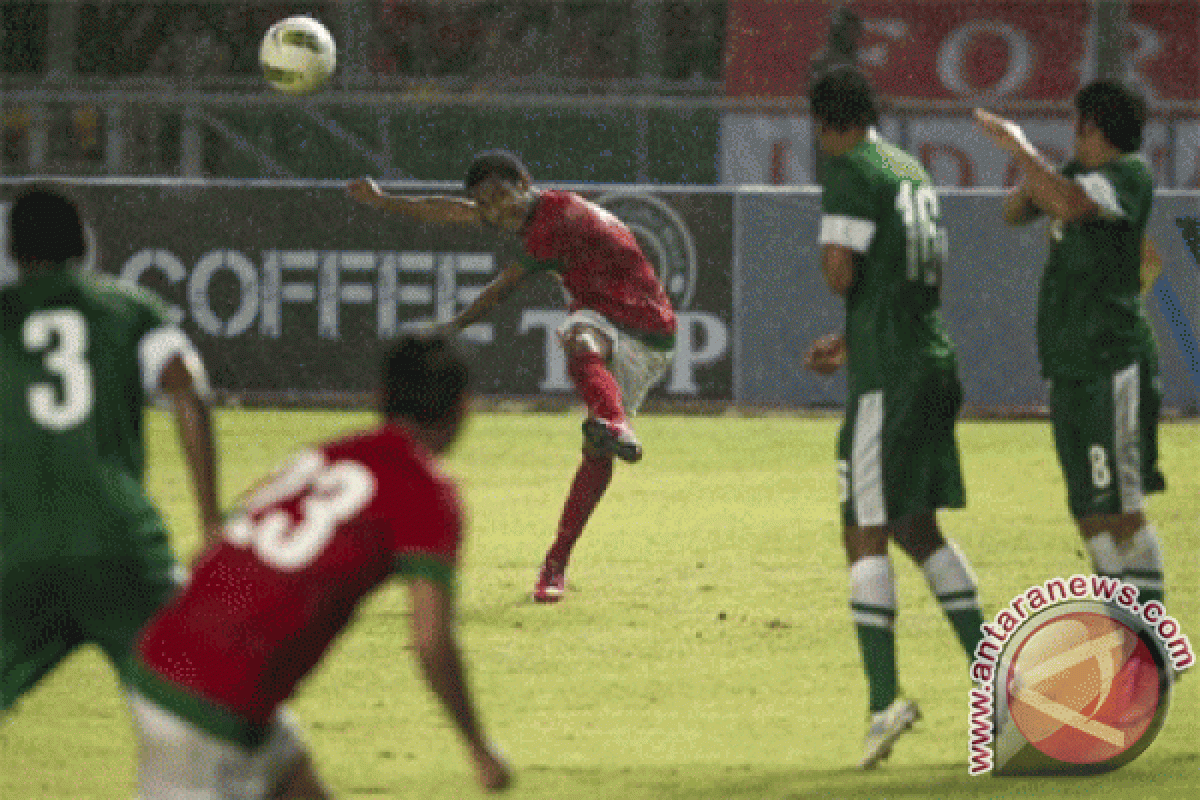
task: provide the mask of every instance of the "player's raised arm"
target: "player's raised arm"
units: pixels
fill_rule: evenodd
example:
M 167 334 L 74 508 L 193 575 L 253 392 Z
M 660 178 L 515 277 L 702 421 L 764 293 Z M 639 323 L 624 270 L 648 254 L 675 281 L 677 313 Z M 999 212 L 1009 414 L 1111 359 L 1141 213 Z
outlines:
M 361 178 L 349 182 L 346 187 L 347 194 L 357 202 L 382 210 L 407 216 L 422 222 L 427 222 L 472 225 L 478 225 L 482 222 L 475 202 L 469 199 L 445 195 L 414 196 L 389 194 L 383 191 L 372 178 Z
M 1099 207 L 1077 183 L 1058 173 L 1027 138 L 1020 126 L 1014 122 L 978 108 L 973 112 L 977 125 L 1000 149 L 1013 155 L 1024 176 L 1024 194 L 1035 209 L 1065 222 L 1070 222 L 1098 211 Z M 1011 210 L 1013 219 L 1022 219 L 1025 214 L 1019 214 L 1016 200 L 1011 205 L 1006 201 L 1004 213 L 1005 221 L 1009 220 Z
M 498 305 L 505 300 L 528 275 L 528 269 L 519 262 L 513 262 L 494 279 L 467 308 L 462 311 L 448 324 L 453 331 L 459 331 L 485 317 Z
M 464 739 L 481 786 L 489 790 L 503 790 L 511 784 L 510 769 L 486 738 L 471 700 L 466 680 L 465 667 L 454 632 L 454 603 L 452 591 L 442 584 L 424 577 L 415 577 L 410 584 L 412 607 L 412 627 L 418 659 L 429 684 L 450 715 Z
M 1006 224 L 1010 226 L 1020 226 L 1030 223 L 1042 216 L 1042 212 L 1033 201 L 1028 190 L 1024 184 L 1020 184 L 1004 197 L 1002 211 L 1002 215 Z

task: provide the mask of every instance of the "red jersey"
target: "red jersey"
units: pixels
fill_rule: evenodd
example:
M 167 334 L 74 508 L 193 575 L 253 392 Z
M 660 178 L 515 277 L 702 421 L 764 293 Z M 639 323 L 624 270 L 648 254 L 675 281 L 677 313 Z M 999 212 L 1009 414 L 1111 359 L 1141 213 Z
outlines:
M 614 323 L 636 333 L 648 334 L 668 346 L 673 345 L 676 317 L 670 301 L 651 264 L 642 251 L 630 229 L 612 213 L 572 192 L 545 190 L 540 192 L 531 217 L 522 234 L 523 244 L 528 258 L 524 262 L 529 269 L 552 269 L 559 277 L 569 297 L 569 310 L 589 309 L 599 312 Z
M 243 510 L 226 521 L 224 542 L 214 545 L 197 565 L 187 585 L 146 625 L 136 650 L 144 680 L 134 684 L 161 704 L 192 720 L 188 698 L 217 709 L 253 725 L 264 725 L 301 679 L 314 667 L 365 596 L 394 572 L 418 573 L 452 583 L 461 540 L 461 512 L 456 490 L 432 463 L 432 456 L 395 426 L 386 426 L 303 452 L 248 497 Z

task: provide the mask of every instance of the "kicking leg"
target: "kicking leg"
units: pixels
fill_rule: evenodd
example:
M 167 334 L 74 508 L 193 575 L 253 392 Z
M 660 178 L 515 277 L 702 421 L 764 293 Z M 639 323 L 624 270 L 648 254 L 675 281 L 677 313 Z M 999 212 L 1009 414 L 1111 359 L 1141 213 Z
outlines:
M 605 332 L 597 327 L 581 322 L 570 327 L 559 336 L 566 353 L 568 374 L 588 409 L 589 416 L 584 425 L 585 435 L 597 445 L 630 462 L 639 461 L 642 455 L 642 448 L 628 423 L 620 387 L 608 366 L 613 354 L 613 343 Z

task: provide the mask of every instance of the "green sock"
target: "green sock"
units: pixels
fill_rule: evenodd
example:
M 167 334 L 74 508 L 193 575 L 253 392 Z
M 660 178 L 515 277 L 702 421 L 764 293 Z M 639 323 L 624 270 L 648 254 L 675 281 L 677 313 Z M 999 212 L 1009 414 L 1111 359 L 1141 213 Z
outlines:
M 873 713 L 884 710 L 896 699 L 896 686 L 895 637 L 893 629 L 872 625 L 856 624 L 856 630 L 869 689 L 869 710 Z

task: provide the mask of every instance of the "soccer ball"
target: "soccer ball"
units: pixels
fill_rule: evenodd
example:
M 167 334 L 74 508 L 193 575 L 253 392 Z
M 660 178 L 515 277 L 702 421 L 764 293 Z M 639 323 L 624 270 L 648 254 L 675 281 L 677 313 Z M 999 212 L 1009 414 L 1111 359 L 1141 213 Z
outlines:
M 277 22 L 268 29 L 261 43 L 259 55 L 265 79 L 275 89 L 291 94 L 304 94 L 318 89 L 326 83 L 336 66 L 336 44 L 328 29 L 314 18 L 307 16 L 292 16 Z

